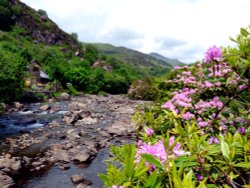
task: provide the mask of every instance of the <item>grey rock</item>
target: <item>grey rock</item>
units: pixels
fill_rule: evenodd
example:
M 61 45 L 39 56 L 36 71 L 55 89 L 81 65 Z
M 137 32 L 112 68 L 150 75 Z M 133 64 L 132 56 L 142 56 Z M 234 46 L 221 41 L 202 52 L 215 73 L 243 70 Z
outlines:
M 78 184 L 82 182 L 84 182 L 85 178 L 82 174 L 74 174 L 76 175 L 72 175 L 71 178 L 72 182 L 76 184 Z
M 0 171 L 0 187 L 3 188 L 12 188 L 16 185 L 15 184 L 12 178 L 2 171 Z
M 62 94 L 61 92 L 60 99 L 63 100 L 70 100 L 70 95 L 68 93 L 64 92 Z
M 50 106 L 46 104 L 46 105 L 41 106 L 39 109 L 45 111 L 49 110 L 51 107 L 52 106 Z
M 33 124 L 35 124 L 37 121 L 35 119 L 31 118 L 25 118 L 27 119 L 22 119 L 14 123 L 16 125 L 27 126 Z
M 65 150 L 59 150 L 61 151 L 57 151 L 53 152 L 52 158 L 53 156 L 54 161 L 57 161 L 70 162 L 70 157 L 69 153 Z
M 80 132 L 76 129 L 71 129 L 67 131 L 66 132 L 67 138 L 74 140 L 76 139 L 80 139 Z
M 87 152 L 89 151 L 84 150 L 83 151 L 79 151 L 79 153 L 75 153 L 77 154 L 72 158 L 74 161 L 81 162 L 86 162 L 90 157 L 89 153 Z

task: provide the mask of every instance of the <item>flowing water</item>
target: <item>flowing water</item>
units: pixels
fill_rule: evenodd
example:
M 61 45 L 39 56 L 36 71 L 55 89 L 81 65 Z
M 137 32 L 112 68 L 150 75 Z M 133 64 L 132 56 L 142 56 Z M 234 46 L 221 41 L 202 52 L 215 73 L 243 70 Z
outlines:
M 36 159 L 38 153 L 40 156 L 51 144 L 60 143 L 61 139 L 65 140 L 65 131 L 76 127 L 67 126 L 62 122 L 63 114 L 67 113 L 68 109 L 68 102 L 50 103 L 51 109 L 58 109 L 51 114 L 49 110 L 45 111 L 39 109 L 43 104 L 39 103 L 27 104 L 23 110 L 6 115 L 0 116 L 0 143 L 3 142 L 0 146 L 0 152 L 11 153 L 17 156 L 27 156 Z M 46 168 L 35 173 L 32 172 L 27 169 L 17 177 L 14 178 L 18 188 L 66 188 L 77 187 L 71 181 L 70 177 L 75 174 L 83 174 L 87 180 L 92 182 L 91 188 L 100 188 L 104 186 L 97 173 L 105 173 L 106 165 L 103 161 L 109 158 L 109 147 L 100 148 L 100 149 L 93 160 L 87 163 L 76 164 L 72 161 L 66 165 L 70 168 L 63 171 L 59 166 L 59 164 L 47 164 Z M 130 115 L 123 112 L 119 113 L 114 113 L 121 107 L 131 107 L 130 105 L 135 103 L 126 99 L 124 100 L 119 97 L 108 99 L 104 98 L 100 99 L 95 97 L 85 99 L 92 101 L 88 103 L 91 113 L 100 115 L 100 121 L 94 125 L 85 126 L 81 127 L 86 134 L 83 139 L 92 141 L 99 144 L 99 143 L 102 138 L 99 131 L 103 131 L 106 127 L 119 119 L 128 119 Z M 23 135 L 28 134 L 38 138 L 42 137 L 46 134 L 49 135 L 47 139 L 40 143 L 32 145 L 23 150 L 20 150 L 11 148 L 7 149 L 3 143 L 6 138 L 15 138 L 19 135 Z M 116 136 L 110 139 L 109 143 L 116 145 L 123 143 L 133 142 L 133 138 L 129 136 L 122 137 Z M 53 129 L 48 126 L 52 121 L 60 123 L 60 127 Z

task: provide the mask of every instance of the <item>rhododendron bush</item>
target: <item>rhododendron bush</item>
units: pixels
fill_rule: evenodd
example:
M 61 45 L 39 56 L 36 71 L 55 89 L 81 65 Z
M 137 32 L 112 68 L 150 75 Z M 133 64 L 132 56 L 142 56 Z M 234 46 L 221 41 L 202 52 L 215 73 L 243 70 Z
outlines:
M 151 108 L 138 112 L 135 116 L 138 126 L 137 128 L 138 138 L 137 144 L 124 146 L 119 148 L 112 147 L 113 159 L 117 162 L 109 164 L 107 171 L 107 175 L 100 175 L 104 182 L 105 186 L 110 187 L 114 186 L 119 187 L 239 187 L 250 186 L 250 104 L 250 90 L 249 86 L 250 60 L 250 35 L 247 29 L 241 29 L 241 32 L 237 39 L 231 39 L 239 45 L 234 48 L 230 47 L 222 49 L 216 46 L 211 46 L 204 54 L 202 61 L 189 66 L 175 67 L 171 74 L 170 79 L 164 81 L 165 87 L 169 89 L 166 96 L 155 103 Z

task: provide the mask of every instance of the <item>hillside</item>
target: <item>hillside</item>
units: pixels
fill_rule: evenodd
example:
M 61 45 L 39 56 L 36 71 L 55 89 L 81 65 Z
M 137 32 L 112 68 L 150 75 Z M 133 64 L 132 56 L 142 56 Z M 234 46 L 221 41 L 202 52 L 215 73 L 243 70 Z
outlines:
M 165 61 L 169 63 L 173 66 L 182 65 L 184 65 L 184 63 L 176 59 L 170 59 L 157 53 L 153 52 L 149 54 L 150 56 L 155 58 L 159 60 Z
M 172 65 L 167 61 L 156 58 L 144 53 L 123 47 L 117 47 L 110 44 L 109 44 L 96 43 L 92 45 L 95 45 L 99 51 L 100 54 L 108 55 L 107 56 L 116 58 L 121 61 L 123 62 L 132 64 L 136 66 L 143 67 L 148 67 L 150 68 L 155 67 L 171 69 L 172 67 Z
M 15 28 L 21 28 L 23 32 L 21 34 L 22 37 L 29 37 L 35 43 L 40 43 L 46 45 L 53 45 L 64 46 L 64 50 L 73 52 L 77 51 L 81 52 L 81 44 L 70 35 L 58 27 L 47 15 L 46 11 L 42 10 L 35 10 L 18 0 L 0 0 L 0 7 L 1 11 L 0 16 L 0 30 L 9 32 Z
M 65 91 L 71 94 L 76 94 L 80 92 L 99 94 L 97 93 L 109 93 L 113 94 L 126 93 L 133 81 L 147 77 L 163 75 L 173 67 L 164 61 L 158 60 L 146 54 L 125 48 L 119 48 L 108 45 L 101 45 L 83 44 L 77 40 L 75 35 L 66 33 L 61 29 L 50 19 L 45 10 L 35 10 L 18 0 L 0 0 L 0 70 L 0 102 L 12 102 L 15 100 L 19 100 L 21 96 L 28 92 L 51 92 L 55 93 Z

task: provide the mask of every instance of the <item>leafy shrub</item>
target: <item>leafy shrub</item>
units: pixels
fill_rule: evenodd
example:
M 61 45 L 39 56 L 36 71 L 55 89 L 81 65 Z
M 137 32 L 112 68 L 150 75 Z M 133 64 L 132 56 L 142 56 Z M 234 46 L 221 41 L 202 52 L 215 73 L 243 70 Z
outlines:
M 241 34 L 237 37 L 238 48 L 232 48 L 224 49 L 225 55 L 222 54 L 221 49 L 215 46 L 209 48 L 205 55 L 204 61 L 190 66 L 176 67 L 165 82 L 158 85 L 161 89 L 168 89 L 168 94 L 163 97 L 165 101 L 163 104 L 162 99 L 150 107 L 136 113 L 135 118 L 138 124 L 137 132 L 139 137 L 136 145 L 111 148 L 112 154 L 111 162 L 108 166 L 106 175 L 100 174 L 105 186 L 110 187 L 230 187 L 249 187 L 250 167 L 250 129 L 248 126 L 250 123 L 249 109 L 250 103 L 249 96 L 249 78 L 248 69 L 250 52 L 249 49 L 250 33 L 246 30 L 241 30 Z
M 27 62 L 21 57 L 17 54 L 9 51 L 6 51 L 6 45 L 4 48 L 1 44 L 0 47 L 0 65 L 1 69 L 0 78 L 1 82 L 0 83 L 0 102 L 6 102 L 8 103 L 18 99 L 23 94 L 24 84 L 23 80 L 25 73 L 25 67 Z M 7 46 L 11 48 L 11 43 Z

